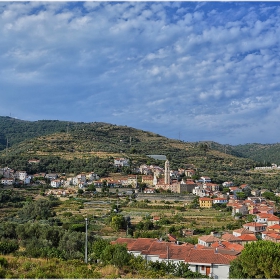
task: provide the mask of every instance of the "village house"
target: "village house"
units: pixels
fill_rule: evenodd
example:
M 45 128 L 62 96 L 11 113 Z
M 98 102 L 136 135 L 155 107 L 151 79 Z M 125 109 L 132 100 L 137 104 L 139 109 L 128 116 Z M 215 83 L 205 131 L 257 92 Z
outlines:
M 86 176 L 86 180 L 90 181 L 99 180 L 100 176 L 99 178 L 99 175 L 93 172 L 89 172 L 91 173 L 87 173 Z
M 206 195 L 206 191 L 203 187 L 202 185 L 196 185 L 193 190 L 192 193 L 197 196 L 201 197 L 205 197 Z
M 226 198 L 216 197 L 218 198 L 213 198 L 213 204 L 216 204 L 221 203 L 219 204 L 224 204 L 228 203 L 228 200 Z
M 271 226 L 276 224 L 280 224 L 280 221 L 279 217 L 276 216 L 272 214 L 264 213 L 257 213 L 256 216 L 256 222 L 261 223 L 263 223 L 267 225 L 267 226 Z
M 47 173 L 41 172 L 39 173 L 37 173 L 33 175 L 33 178 L 36 178 L 34 179 L 39 178 L 45 178 L 46 174 Z
M 231 191 L 236 199 L 237 192 L 238 193 L 243 192 L 241 191 L 243 190 L 238 187 L 234 186 L 231 187 L 229 187 L 230 193 Z
M 206 247 L 210 247 L 211 245 L 212 244 L 219 241 L 220 239 L 212 235 L 206 235 L 198 237 L 198 244 L 203 246 Z
M 202 208 L 211 208 L 213 205 L 213 199 L 206 197 L 200 197 L 199 200 L 199 206 Z
M 266 230 L 266 225 L 262 223 L 252 222 L 248 223 L 247 223 L 243 225 L 243 228 L 253 232 L 256 234 L 257 233 L 261 233 L 261 232 Z
M 1 180 L 1 184 L 4 185 L 13 185 L 15 181 L 14 178 L 2 178 Z
M 241 243 L 240 244 L 244 246 L 249 243 L 256 242 L 258 240 L 255 234 L 243 234 L 239 236 L 239 237 L 241 241 Z
M 189 264 L 189 269 L 194 272 L 198 272 L 209 277 L 217 279 L 225 279 L 229 278 L 229 274 L 230 262 L 236 258 L 240 252 L 239 251 L 216 248 L 204 248 L 200 249 L 193 245 L 188 243 L 180 245 L 175 243 L 160 241 L 156 239 L 148 238 L 128 239 L 130 238 L 119 238 L 115 241 L 111 242 L 113 244 L 126 244 L 128 252 L 129 252 L 136 256 L 141 256 L 148 261 L 171 262 L 177 263 L 184 262 Z
M 218 184 L 210 183 L 203 183 L 203 187 L 204 189 L 208 189 L 210 191 L 214 191 L 212 192 L 216 191 L 219 191 L 219 186 Z
M 129 159 L 125 158 L 115 158 L 114 161 L 114 166 L 119 167 L 129 166 Z
M 27 176 L 27 172 L 25 171 L 16 171 L 15 176 L 15 178 L 21 181 L 24 181 L 25 180 Z
M 190 178 L 196 174 L 195 170 L 191 169 L 187 169 L 186 171 L 185 169 L 185 176 L 190 177 Z
M 206 176 L 203 176 L 199 178 L 198 182 L 203 183 L 211 183 L 211 178 Z
M 234 186 L 234 183 L 230 181 L 228 182 L 224 182 L 223 181 L 222 186 L 227 188 L 230 187 Z
M 235 236 L 235 235 L 230 233 L 226 233 L 221 236 L 221 240 L 224 241 L 228 242 L 233 243 L 241 244 L 241 238 L 240 240 L 239 236 Z
M 56 179 L 57 180 L 51 180 L 51 184 L 50 182 L 51 186 L 51 187 L 55 188 L 59 188 L 61 185 L 61 181 Z
M 0 168 L 0 175 L 1 175 L 5 178 L 14 178 L 14 170 L 8 167 L 3 167 L 5 168 Z
M 54 180 L 58 178 L 58 174 L 54 173 L 49 173 L 45 175 L 45 179 L 46 178 L 50 180 Z
M 142 183 L 144 183 L 148 185 L 148 186 L 152 186 L 153 184 L 154 177 L 151 175 L 144 175 L 146 176 L 142 176 Z
M 240 216 L 247 215 L 248 213 L 248 207 L 246 205 L 242 204 L 235 204 L 231 206 L 232 205 L 227 204 L 227 205 L 232 207 L 232 216 L 235 216 L 237 214 L 242 215 Z

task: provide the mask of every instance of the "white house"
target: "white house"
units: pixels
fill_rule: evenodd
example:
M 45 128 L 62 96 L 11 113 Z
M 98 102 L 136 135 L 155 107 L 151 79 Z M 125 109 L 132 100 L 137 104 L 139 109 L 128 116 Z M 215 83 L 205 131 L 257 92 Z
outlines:
M 194 187 L 194 189 L 192 191 L 193 194 L 197 196 L 202 197 L 206 196 L 206 192 L 202 185 Z
M 125 158 L 115 158 L 114 161 L 114 166 L 121 167 L 125 166 L 129 166 L 129 159 Z
M 18 178 L 19 180 L 24 181 L 25 180 L 27 176 L 27 172 L 25 171 L 18 171 Z
M 226 198 L 216 197 L 218 198 L 213 198 L 213 204 L 221 203 L 225 204 L 229 202 L 228 201 Z
M 204 183 L 211 183 L 211 178 L 206 176 L 204 176 L 200 177 L 201 178 L 197 181 Z
M 6 185 L 13 185 L 14 181 L 15 182 L 14 178 L 2 178 L 1 180 L 1 184 Z
M 56 188 L 60 187 L 61 183 L 60 180 L 51 180 L 51 184 L 50 182 L 51 186 L 51 187 Z
M 86 177 L 89 181 L 98 180 L 99 180 L 99 178 L 98 174 L 97 174 L 93 172 L 89 173 L 86 175 Z

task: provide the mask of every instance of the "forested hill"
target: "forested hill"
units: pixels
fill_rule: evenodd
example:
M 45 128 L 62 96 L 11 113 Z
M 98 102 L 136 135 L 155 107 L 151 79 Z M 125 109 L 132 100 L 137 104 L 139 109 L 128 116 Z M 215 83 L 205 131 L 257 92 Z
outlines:
M 76 138 L 75 143 L 71 147 L 70 142 L 62 140 L 56 141 L 52 138 L 52 145 L 48 148 L 63 152 L 70 151 L 95 151 L 99 150 L 104 152 L 115 153 L 126 152 L 124 153 L 140 154 L 159 153 L 172 155 L 182 149 L 190 152 L 193 147 L 198 147 L 201 143 L 192 143 L 169 139 L 160 135 L 145 131 L 139 130 L 125 126 L 118 126 L 110 124 L 97 122 L 91 123 L 52 120 L 26 121 L 8 117 L 0 116 L 0 151 L 6 149 L 8 139 L 8 147 L 11 148 L 18 144 L 22 143 L 21 147 L 16 148 L 22 151 L 25 144 L 32 150 L 33 141 L 25 142 L 36 138 L 40 142 L 40 137 L 50 135 L 56 133 L 66 133 L 71 138 Z M 280 144 L 249 144 L 233 146 L 231 145 L 223 145 L 212 141 L 202 142 L 208 146 L 208 151 L 217 151 L 225 155 L 245 158 L 254 160 L 261 164 L 275 163 L 280 165 Z M 76 144 L 79 137 L 84 144 Z M 92 140 L 87 144 L 84 139 Z M 84 145 L 86 149 L 82 147 Z
M 252 159 L 258 162 L 262 166 L 270 165 L 270 164 L 274 163 L 278 165 L 280 165 L 280 143 L 270 144 L 265 144 L 253 143 L 251 144 L 246 144 L 242 145 L 232 146 L 233 152 L 238 156 Z
M 23 141 L 27 139 L 31 139 L 39 136 L 46 135 L 61 131 L 66 131 L 69 122 L 53 120 L 42 120 L 31 122 L 33 121 L 26 121 L 13 118 L 9 117 L 0 116 L 0 150 L 6 149 L 8 139 L 8 146 L 10 147 Z M 75 125 L 72 122 L 71 125 Z

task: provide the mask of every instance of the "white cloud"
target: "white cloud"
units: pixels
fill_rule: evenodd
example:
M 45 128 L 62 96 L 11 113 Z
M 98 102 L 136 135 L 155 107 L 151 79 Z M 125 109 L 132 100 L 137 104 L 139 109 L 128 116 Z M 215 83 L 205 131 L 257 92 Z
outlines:
M 274 3 L 262 3 L 251 5 L 247 3 L 136 2 L 28 2 L 8 2 L 0 4 L 0 29 L 1 43 L 0 47 L 1 95 L 5 93 L 2 103 L 3 114 L 9 114 L 7 106 L 15 100 L 14 95 L 19 94 L 27 99 L 37 100 L 42 107 L 32 115 L 29 109 L 22 106 L 22 98 L 12 104 L 12 109 L 18 112 L 18 116 L 37 119 L 50 117 L 85 121 L 102 120 L 114 123 L 124 124 L 149 130 L 156 129 L 158 133 L 169 136 L 178 128 L 182 129 L 182 122 L 187 124 L 181 134 L 192 135 L 190 140 L 200 140 L 202 136 L 219 142 L 260 141 L 268 139 L 271 126 L 265 123 L 277 119 L 280 84 L 278 80 L 280 67 L 279 56 L 280 20 L 277 13 L 279 7 Z M 42 101 L 47 98 L 52 100 L 52 106 Z M 250 135 L 248 127 L 252 129 L 253 141 Z M 258 134 L 260 129 L 267 132 Z M 59 112 L 55 117 L 52 112 Z

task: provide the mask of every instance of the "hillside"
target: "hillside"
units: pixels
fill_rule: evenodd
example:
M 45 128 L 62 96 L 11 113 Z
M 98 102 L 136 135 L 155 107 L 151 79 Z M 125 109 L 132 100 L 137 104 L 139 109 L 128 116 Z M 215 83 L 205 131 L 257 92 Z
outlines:
M 95 143 L 91 143 L 86 149 L 81 146 L 73 150 L 92 151 L 100 149 L 110 153 L 128 152 L 131 147 L 137 146 L 137 154 L 142 153 L 146 154 L 150 151 L 153 152 L 156 148 L 160 154 L 160 150 L 157 144 L 161 145 L 164 141 L 174 147 L 181 148 L 183 142 L 169 139 L 153 133 L 135 129 L 124 126 L 123 127 L 104 123 L 96 123 L 72 122 L 53 120 L 25 121 L 8 117 L 0 116 L 0 151 L 6 149 L 8 139 L 8 148 L 27 140 L 38 137 L 50 135 L 54 133 L 63 133 L 68 132 L 73 135 L 72 139 L 62 139 L 57 142 L 56 151 L 64 147 L 66 151 L 72 149 L 68 145 L 75 137 L 79 137 L 83 132 L 89 135 Z M 241 145 L 224 145 L 211 141 L 205 141 L 212 151 L 218 151 L 221 153 L 238 157 L 247 158 L 257 161 L 259 165 L 274 163 L 280 165 L 280 144 L 264 144 L 254 143 Z M 192 146 L 199 145 L 199 143 L 188 143 Z M 142 140 L 143 142 L 145 145 L 141 145 Z M 106 141 L 106 147 L 103 146 Z M 72 134 L 76 131 L 76 135 Z M 103 138 L 107 138 L 105 142 Z M 156 142 L 156 145 L 151 144 Z
M 233 146 L 231 147 L 236 155 L 252 159 L 258 162 L 260 166 L 264 166 L 269 165 L 273 163 L 280 165 L 280 143 L 271 144 L 267 144 L 251 143 L 253 144 L 248 144 Z
M 154 133 L 123 126 L 101 123 L 73 123 L 54 121 L 42 121 L 42 129 L 39 122 L 25 122 L 6 118 L 6 122 L 10 122 L 9 129 L 2 134 L 8 135 L 11 140 L 11 147 L 0 152 L 0 165 L 7 165 L 17 170 L 22 169 L 31 173 L 46 172 L 78 173 L 83 171 L 88 172 L 94 170 L 102 175 L 118 171 L 113 165 L 113 157 L 126 157 L 130 159 L 131 167 L 125 172 L 131 172 L 142 163 L 155 164 L 163 167 L 163 163 L 146 156 L 150 154 L 165 154 L 170 161 L 171 169 L 185 168 L 193 164 L 201 174 L 211 176 L 217 182 L 221 182 L 231 178 L 236 179 L 242 177 L 239 181 L 245 181 L 246 171 L 257 165 L 253 160 L 236 157 L 228 153 L 223 153 L 223 146 L 217 143 L 192 143 L 167 138 Z M 39 164 L 28 164 L 28 160 L 34 158 L 41 159 Z M 18 130 L 27 132 L 20 137 Z

